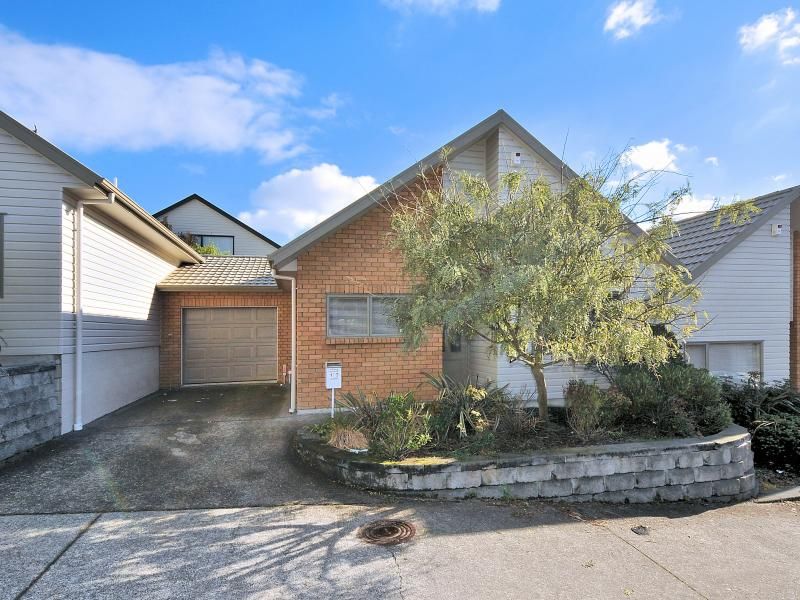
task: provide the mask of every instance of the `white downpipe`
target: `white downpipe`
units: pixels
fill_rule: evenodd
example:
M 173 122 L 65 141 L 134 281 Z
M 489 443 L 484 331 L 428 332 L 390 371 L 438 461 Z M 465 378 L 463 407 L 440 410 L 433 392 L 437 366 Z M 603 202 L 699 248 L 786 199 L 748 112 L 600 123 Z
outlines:
M 290 383 L 290 405 L 289 414 L 295 414 L 297 410 L 296 405 L 296 373 L 297 325 L 297 310 L 296 306 L 297 290 L 296 278 L 289 276 L 273 274 L 274 278 L 280 280 L 287 280 L 291 282 L 291 349 L 290 370 L 291 374 Z
M 77 201 L 75 212 L 74 229 L 74 254 L 73 277 L 73 288 L 75 319 L 74 358 L 73 362 L 74 370 L 74 395 L 73 430 L 78 431 L 83 429 L 82 412 L 82 396 L 83 328 L 81 291 L 82 252 L 83 248 L 82 231 L 84 207 L 82 201 Z
M 73 289 L 75 319 L 74 378 L 74 406 L 73 431 L 80 431 L 83 427 L 83 399 L 82 395 L 83 385 L 83 318 L 82 295 L 83 247 L 83 221 L 85 204 L 112 204 L 116 201 L 114 192 L 109 192 L 104 200 L 77 200 L 76 204 L 73 236 L 74 244 Z

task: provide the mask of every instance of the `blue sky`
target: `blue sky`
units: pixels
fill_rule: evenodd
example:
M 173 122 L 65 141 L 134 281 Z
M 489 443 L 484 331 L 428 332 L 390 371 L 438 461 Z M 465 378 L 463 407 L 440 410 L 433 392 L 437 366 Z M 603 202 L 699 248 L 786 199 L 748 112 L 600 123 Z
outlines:
M 285 241 L 502 107 L 559 155 L 578 171 L 605 155 L 632 147 L 631 160 L 644 167 L 673 168 L 688 177 L 694 193 L 684 210 L 706 209 L 714 198 L 748 197 L 800 183 L 796 143 L 800 134 L 800 6 L 786 2 L 626 0 L 549 3 L 520 0 L 369 0 L 330 2 L 201 3 L 193 2 L 82 3 L 79 11 L 69 3 L 34 1 L 6 4 L 0 18 L 0 107 L 108 178 L 118 177 L 121 187 L 151 212 L 194 192 L 241 216 L 278 241 Z

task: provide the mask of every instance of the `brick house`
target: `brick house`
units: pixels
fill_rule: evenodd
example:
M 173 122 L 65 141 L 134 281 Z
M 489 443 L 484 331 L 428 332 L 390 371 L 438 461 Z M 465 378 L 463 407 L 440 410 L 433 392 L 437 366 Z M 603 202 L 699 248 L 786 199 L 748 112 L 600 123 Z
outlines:
M 392 202 L 413 202 L 420 186 L 419 174 L 441 167 L 441 148 L 282 247 L 198 195 L 191 196 L 155 214 L 169 222 L 167 228 L 111 182 L 79 163 L 20 123 L 0 111 L 0 141 L 5 149 L 0 164 L 0 254 L 0 330 L 5 341 L 0 358 L 4 364 L 37 359 L 58 363 L 60 377 L 58 403 L 46 416 L 48 431 L 67 432 L 158 389 L 200 384 L 275 382 L 291 386 L 291 411 L 324 409 L 329 401 L 323 380 L 326 362 L 341 363 L 343 391 L 389 392 L 414 390 L 423 399 L 432 392 L 424 383 L 426 373 L 444 372 L 457 379 L 492 380 L 514 391 L 535 390 L 529 371 L 476 339 L 443 339 L 442 331 L 431 331 L 423 347 L 409 353 L 388 313 L 393 297 L 407 292 L 412 283 L 402 269 L 402 259 L 388 244 Z M 710 320 L 685 348 L 690 361 L 722 375 L 758 371 L 768 380 L 800 377 L 800 335 L 796 324 L 800 308 L 800 186 L 754 199 L 762 211 L 747 225 L 716 225 L 714 212 L 677 223 L 680 234 L 670 241 L 674 257 L 688 268 L 704 293 L 700 307 Z M 492 186 L 509 170 L 519 170 L 557 186 L 578 175 L 502 110 L 447 143 L 449 170 L 483 175 Z M 548 395 L 557 406 L 570 379 L 594 376 L 578 364 L 547 367 Z M 203 244 L 217 246 L 225 256 L 201 256 L 173 232 L 194 235 Z

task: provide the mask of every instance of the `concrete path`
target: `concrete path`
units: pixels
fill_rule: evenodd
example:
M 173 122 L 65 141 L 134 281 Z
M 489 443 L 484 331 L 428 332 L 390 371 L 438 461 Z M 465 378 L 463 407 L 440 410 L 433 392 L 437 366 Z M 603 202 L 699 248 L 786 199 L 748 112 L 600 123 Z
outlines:
M 456 503 L 416 502 L 379 507 L 359 505 L 288 506 L 261 508 L 0 517 L 0 553 L 5 558 L 0 598 L 76 598 L 396 598 L 401 599 L 528 598 L 670 598 L 754 598 L 777 599 L 800 597 L 800 515 L 797 504 L 742 505 L 705 510 L 700 506 L 652 507 L 596 507 L 543 504 L 490 505 L 477 500 Z M 405 518 L 416 524 L 419 534 L 408 543 L 392 547 L 370 546 L 356 537 L 357 527 L 375 518 Z M 630 530 L 637 525 L 646 525 L 650 535 L 640 537 Z

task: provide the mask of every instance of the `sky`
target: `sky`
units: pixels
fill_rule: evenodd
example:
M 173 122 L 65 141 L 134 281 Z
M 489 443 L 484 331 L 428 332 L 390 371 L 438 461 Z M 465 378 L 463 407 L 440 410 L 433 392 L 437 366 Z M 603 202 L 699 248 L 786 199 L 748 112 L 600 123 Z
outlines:
M 118 178 L 120 187 L 145 208 L 153 212 L 195 192 L 280 242 L 286 242 L 501 108 L 580 173 L 608 155 L 625 152 L 634 168 L 674 171 L 664 185 L 689 183 L 693 192 L 680 207 L 681 215 L 707 209 L 715 203 L 751 197 L 800 183 L 800 6 L 788 2 L 627 0 L 546 3 L 523 0 L 341 0 L 336 2 L 140 1 L 135 3 L 81 2 L 7 0 L 0 12 L 0 108 L 108 179 Z

